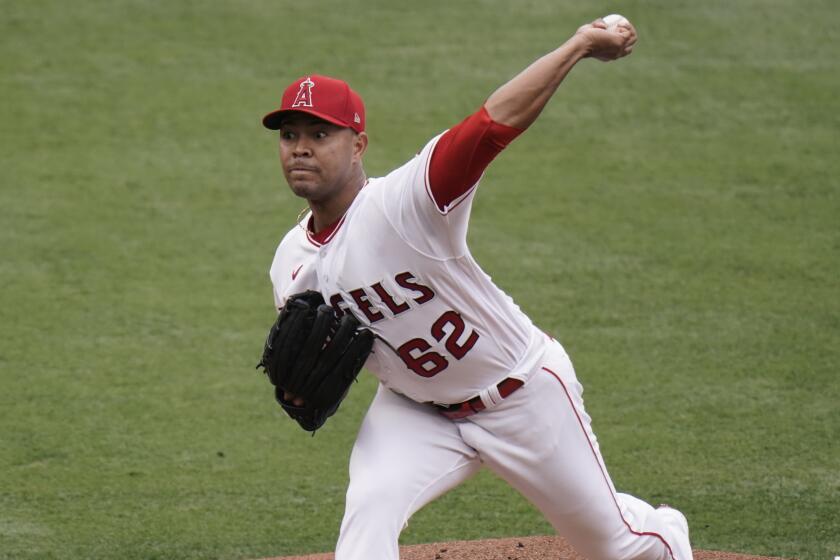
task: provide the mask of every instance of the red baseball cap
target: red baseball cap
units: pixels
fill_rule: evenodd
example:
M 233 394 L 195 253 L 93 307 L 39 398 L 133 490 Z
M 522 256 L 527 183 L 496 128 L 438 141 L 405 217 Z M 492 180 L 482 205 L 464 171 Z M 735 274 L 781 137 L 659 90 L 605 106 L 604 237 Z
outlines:
M 365 116 L 364 105 L 360 96 L 344 81 L 322 75 L 310 75 L 297 80 L 284 91 L 280 108 L 264 116 L 262 122 L 265 127 L 272 130 L 279 130 L 283 115 L 289 112 L 300 112 L 307 113 L 339 126 L 353 129 L 357 133 L 365 130 Z

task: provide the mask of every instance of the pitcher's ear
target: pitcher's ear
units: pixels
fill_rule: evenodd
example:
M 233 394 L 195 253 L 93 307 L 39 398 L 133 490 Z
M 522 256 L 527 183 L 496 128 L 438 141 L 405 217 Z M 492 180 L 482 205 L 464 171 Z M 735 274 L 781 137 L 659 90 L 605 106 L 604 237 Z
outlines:
M 368 144 L 368 137 L 366 132 L 360 132 L 355 135 L 354 142 L 354 156 L 361 159 L 365 152 L 367 148 Z

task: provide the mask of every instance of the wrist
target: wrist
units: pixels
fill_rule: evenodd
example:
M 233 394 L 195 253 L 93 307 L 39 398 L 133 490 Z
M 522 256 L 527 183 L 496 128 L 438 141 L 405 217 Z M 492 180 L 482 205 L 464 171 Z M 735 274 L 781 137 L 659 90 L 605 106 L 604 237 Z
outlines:
M 566 48 L 569 50 L 576 61 L 588 57 L 592 54 L 593 48 L 591 40 L 583 33 L 577 33 L 568 39 L 561 48 Z

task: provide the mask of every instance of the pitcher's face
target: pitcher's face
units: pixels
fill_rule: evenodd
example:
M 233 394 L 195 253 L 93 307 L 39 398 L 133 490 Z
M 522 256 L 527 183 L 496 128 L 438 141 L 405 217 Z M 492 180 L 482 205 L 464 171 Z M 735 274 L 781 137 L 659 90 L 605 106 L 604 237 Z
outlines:
M 283 122 L 280 127 L 279 153 L 285 177 L 291 189 L 296 195 L 311 201 L 322 202 L 334 196 L 352 181 L 354 163 L 360 162 L 365 144 L 360 138 L 365 133 L 357 133 L 351 129 L 338 126 L 313 116 L 302 113 L 291 113 Z

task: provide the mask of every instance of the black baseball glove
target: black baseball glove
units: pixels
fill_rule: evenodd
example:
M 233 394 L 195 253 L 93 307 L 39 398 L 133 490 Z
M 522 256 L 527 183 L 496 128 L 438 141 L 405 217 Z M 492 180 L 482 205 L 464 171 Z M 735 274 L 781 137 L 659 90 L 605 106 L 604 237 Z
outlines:
M 329 417 L 335 413 L 364 364 L 372 348 L 374 337 L 371 331 L 360 327 L 358 320 L 348 312 L 339 319 L 333 308 L 325 304 L 320 292 L 307 291 L 289 297 L 269 332 L 258 368 L 262 367 L 275 388 L 275 398 L 289 416 L 295 419 L 304 430 L 313 432 L 322 426 Z M 285 392 L 303 400 L 303 405 L 297 406 L 283 397 Z

